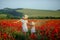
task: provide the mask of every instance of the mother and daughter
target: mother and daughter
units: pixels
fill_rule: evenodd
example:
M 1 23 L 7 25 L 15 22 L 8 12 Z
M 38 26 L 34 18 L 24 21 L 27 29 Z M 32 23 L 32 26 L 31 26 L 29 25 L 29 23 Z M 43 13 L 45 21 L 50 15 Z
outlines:
M 25 35 L 28 31 L 28 27 L 27 24 L 31 25 L 31 33 L 35 33 L 36 32 L 35 27 L 35 23 L 34 22 L 28 23 L 28 19 L 27 21 L 28 17 L 28 15 L 25 15 L 22 17 L 23 18 L 13 23 L 16 23 L 20 21 L 22 22 L 22 31 Z

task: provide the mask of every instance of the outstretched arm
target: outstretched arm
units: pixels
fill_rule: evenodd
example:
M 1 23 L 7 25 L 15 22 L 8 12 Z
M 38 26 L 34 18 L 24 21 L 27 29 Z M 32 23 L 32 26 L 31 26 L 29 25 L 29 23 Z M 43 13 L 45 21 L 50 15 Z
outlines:
M 20 21 L 21 21 L 21 19 L 15 22 L 13 23 L 16 23 Z

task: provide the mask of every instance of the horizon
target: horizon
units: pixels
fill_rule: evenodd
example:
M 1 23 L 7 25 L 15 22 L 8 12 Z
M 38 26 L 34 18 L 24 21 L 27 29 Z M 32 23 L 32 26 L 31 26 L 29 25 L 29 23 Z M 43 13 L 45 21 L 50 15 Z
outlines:
M 60 9 L 53 10 L 43 9 L 39 9 L 27 8 L 21 8 L 24 9 L 36 10 L 44 10 L 51 11 L 55 11 L 60 10 Z M 19 8 L 7 8 L 10 9 L 21 9 Z M 0 10 L 4 10 L 6 8 L 4 8 L 0 9 Z
M 12 9 L 21 8 L 26 8 L 24 9 L 28 8 L 26 9 L 32 9 L 45 10 L 56 10 L 60 9 L 60 0 L 0 0 L 0 9 L 7 8 L 14 8 Z

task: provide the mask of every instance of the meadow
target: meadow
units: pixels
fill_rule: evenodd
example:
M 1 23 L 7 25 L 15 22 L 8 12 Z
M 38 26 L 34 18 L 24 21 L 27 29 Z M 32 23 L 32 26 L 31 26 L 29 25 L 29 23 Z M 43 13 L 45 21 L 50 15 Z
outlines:
M 37 19 L 60 19 L 60 11 L 56 10 L 44 10 L 32 9 L 26 9 L 22 8 L 18 9 L 6 8 L 4 9 L 0 9 L 0 19 L 18 19 L 22 17 L 24 14 L 25 16 L 25 14 L 29 16 L 29 19 L 34 19 L 32 18 Z
M 0 40 L 60 40 L 60 11 L 57 11 L 57 10 L 35 10 L 35 9 L 10 9 L 10 8 L 5 8 L 5 9 L 0 10 Z M 28 21 L 30 24 L 33 20 L 36 24 L 35 23 L 36 33 L 33 33 L 31 34 L 31 30 L 30 29 L 31 29 L 31 26 L 30 25 L 27 25 L 29 30 L 30 30 L 26 33 L 26 35 L 24 35 L 24 33 L 22 32 L 22 23 L 21 22 L 18 22 L 18 23 L 13 23 L 15 22 L 21 18 L 23 14 L 27 14 L 30 17 L 33 17 L 32 19 L 29 18 Z M 59 18 L 55 19 L 55 17 L 59 17 Z M 41 17 L 41 18 L 38 18 L 38 17 Z M 44 17 L 42 18 L 42 17 Z M 35 18 L 33 19 L 33 18 Z M 37 17 L 37 18 L 36 17 Z M 53 18 L 52 17 L 53 17 Z M 52 19 L 51 18 L 52 18 Z
M 23 9 L 19 10 L 15 10 L 18 12 L 22 12 L 21 13 L 29 15 L 29 17 L 60 17 L 60 11 L 54 10 L 41 10 L 35 9 L 37 10 L 33 9 Z
M 36 31 L 36 33 L 35 34 L 31 34 L 30 30 L 31 28 L 32 27 L 28 25 L 29 30 L 28 33 L 27 32 L 25 36 L 24 33 L 22 31 L 22 23 L 20 22 L 16 23 L 12 23 L 14 22 L 18 20 L 19 19 L 3 19 L 5 20 L 0 19 L 0 40 L 59 40 L 60 38 L 60 19 L 28 19 L 28 21 L 29 23 L 33 21 L 37 24 L 35 25 Z

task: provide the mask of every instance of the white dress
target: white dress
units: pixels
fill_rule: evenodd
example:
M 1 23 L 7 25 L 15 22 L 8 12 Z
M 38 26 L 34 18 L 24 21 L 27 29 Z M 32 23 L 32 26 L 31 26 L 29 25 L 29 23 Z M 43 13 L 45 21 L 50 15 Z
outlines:
M 22 31 L 24 32 L 28 32 L 28 28 L 27 25 L 28 21 L 26 20 L 21 19 L 22 25 Z
M 31 29 L 31 33 L 35 33 L 36 32 L 35 27 L 35 23 L 33 22 L 30 24 L 33 25 Z
M 35 27 L 34 25 L 31 29 L 31 33 L 35 33 L 36 32 Z

